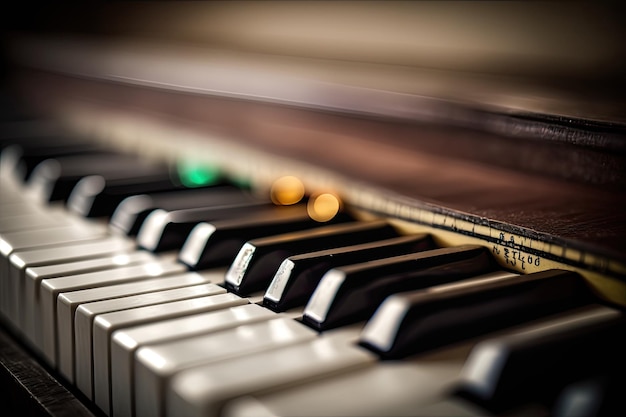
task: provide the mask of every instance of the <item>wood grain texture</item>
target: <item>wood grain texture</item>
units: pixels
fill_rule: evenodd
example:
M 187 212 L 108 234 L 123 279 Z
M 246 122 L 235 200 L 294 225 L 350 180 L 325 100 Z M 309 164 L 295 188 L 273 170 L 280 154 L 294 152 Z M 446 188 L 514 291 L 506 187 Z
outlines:
M 35 360 L 33 355 L 16 342 L 6 328 L 0 326 L 0 399 L 2 403 L 2 415 L 7 417 L 12 416 L 53 417 L 97 417 L 98 415 L 91 411 L 71 392 L 50 374 L 48 370 Z

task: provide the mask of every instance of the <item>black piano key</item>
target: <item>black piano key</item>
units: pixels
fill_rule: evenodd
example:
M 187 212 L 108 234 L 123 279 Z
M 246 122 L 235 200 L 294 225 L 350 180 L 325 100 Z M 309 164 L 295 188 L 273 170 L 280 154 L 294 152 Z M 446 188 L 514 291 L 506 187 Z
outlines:
M 310 218 L 305 205 L 296 205 L 294 206 L 277 206 L 261 213 L 237 219 L 216 221 L 211 223 L 199 223 L 192 231 L 179 253 L 179 260 L 193 270 L 197 270 L 219 266 L 227 266 L 231 264 L 245 242 L 256 238 L 300 230 L 310 229 L 328 224 L 340 223 L 354 220 L 349 214 L 340 212 L 332 219 L 324 224 Z
M 35 167 L 41 162 L 49 158 L 65 155 L 98 154 L 110 154 L 110 151 L 106 151 L 95 145 L 63 137 L 35 137 L 17 140 L 11 145 L 5 147 L 2 151 L 2 164 L 6 165 L 4 169 L 11 169 L 19 180 L 24 182 L 28 181 Z
M 487 279 L 461 285 L 450 284 L 391 296 L 386 299 L 366 325 L 360 336 L 360 344 L 377 353 L 383 358 L 398 358 L 424 351 L 552 314 L 592 303 L 597 301 L 581 276 L 571 271 L 550 270 L 506 279 Z
M 357 222 L 343 224 L 331 225 L 310 230 L 293 232 L 250 240 L 244 244 L 225 275 L 225 284 L 228 289 L 240 295 L 248 295 L 256 291 L 267 288 L 283 260 L 292 255 L 336 247 L 399 236 L 398 232 L 388 223 L 381 221 Z
M 126 198 L 117 207 L 111 218 L 109 225 L 115 231 L 128 236 L 136 236 L 144 221 L 153 210 L 160 209 L 168 211 L 206 207 L 212 207 L 249 202 L 249 203 L 262 200 L 246 191 L 234 186 L 224 185 L 218 185 L 201 188 L 185 189 L 170 192 L 151 194 L 142 194 Z
M 523 407 L 527 404 L 540 403 L 549 407 L 563 387 L 589 377 L 602 370 L 606 372 L 620 360 L 626 344 L 622 335 L 626 328 L 626 317 L 617 310 L 599 305 L 571 312 L 566 315 L 528 329 L 503 336 L 485 340 L 474 347 L 465 365 L 460 382 L 455 389 L 455 394 L 471 401 L 490 411 L 498 413 Z
M 204 207 L 167 211 L 159 208 L 151 213 L 141 227 L 137 236 L 137 243 L 140 248 L 155 252 L 181 248 L 193 228 L 201 222 L 209 222 L 250 216 L 273 209 L 273 205 L 267 201 L 258 200 L 212 207 Z
M 411 253 L 435 248 L 435 244 L 429 235 L 421 234 L 404 236 L 360 244 L 320 251 L 291 256 L 284 260 L 278 269 L 263 299 L 263 305 L 278 312 L 305 305 L 325 273 L 332 268 Z
M 144 193 L 173 191 L 184 187 L 173 180 L 167 169 L 160 170 L 150 167 L 146 168 L 145 176 L 141 172 L 140 167 L 137 167 L 136 176 L 129 178 L 115 179 L 109 180 L 99 175 L 92 175 L 82 178 L 71 191 L 67 204 L 69 210 L 85 217 L 110 217 L 119 203 L 127 197 Z
M 351 265 L 330 270 L 324 276 L 304 310 L 303 322 L 318 330 L 326 330 L 343 325 L 368 319 L 387 296 L 396 293 L 420 289 L 456 281 L 494 271 L 497 267 L 487 249 L 481 246 L 463 246 L 431 250 Z
M 92 175 L 100 175 L 107 181 L 121 180 L 144 177 L 148 175 L 160 175 L 168 170 L 163 165 L 149 164 L 135 156 L 112 154 L 96 154 L 92 154 L 61 156 L 47 159 L 36 166 L 28 183 L 29 187 L 33 189 L 39 201 L 67 201 L 73 189 L 82 178 Z

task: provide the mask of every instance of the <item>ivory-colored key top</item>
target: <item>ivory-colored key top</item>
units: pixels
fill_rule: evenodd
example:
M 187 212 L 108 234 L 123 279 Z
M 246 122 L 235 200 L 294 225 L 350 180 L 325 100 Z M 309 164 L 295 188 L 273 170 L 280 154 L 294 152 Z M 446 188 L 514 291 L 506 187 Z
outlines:
M 222 293 L 223 288 L 212 284 L 206 284 L 204 292 L 198 292 L 196 297 L 184 299 L 181 293 L 188 289 L 171 290 L 164 294 L 154 293 L 154 299 L 162 297 L 161 303 L 143 307 L 105 313 L 99 315 L 95 312 L 107 309 L 106 304 L 118 304 L 115 300 L 81 305 L 76 316 L 76 377 L 78 386 L 87 394 L 91 383 L 93 388 L 93 398 L 98 406 L 108 414 L 110 407 L 110 365 L 110 346 L 111 336 L 114 331 L 127 327 L 209 311 L 218 310 L 248 303 L 248 300 L 229 293 Z M 92 357 L 87 354 L 89 342 L 92 349 Z M 140 297 L 142 300 L 153 294 L 147 294 Z M 166 300 L 168 296 L 174 298 L 170 302 Z M 112 308 L 122 308 L 121 304 Z M 88 336 L 91 329 L 93 336 Z M 96 311 L 96 303 L 100 307 Z
M 35 338 L 34 342 L 42 351 L 45 359 L 54 367 L 58 363 L 56 333 L 56 303 L 58 294 L 66 292 L 118 284 L 181 273 L 187 271 L 183 265 L 169 261 L 157 261 L 115 269 L 42 280 L 39 290 L 39 298 L 40 316 L 35 318 Z M 39 322 L 41 326 L 37 326 Z
M 154 256 L 148 259 L 149 253 L 130 253 L 134 247 L 134 243 L 130 240 L 113 237 L 107 237 L 93 241 L 70 245 L 14 252 L 10 257 L 9 274 L 7 278 L 10 280 L 9 288 L 13 291 L 8 305 L 17 311 L 18 324 L 27 336 L 32 335 L 32 322 L 31 299 L 35 297 L 34 286 L 28 284 L 38 284 L 42 279 L 93 271 L 110 267 L 102 264 L 109 255 L 109 266 L 114 267 L 121 266 L 143 261 L 154 260 Z M 32 278 L 36 282 L 29 282 Z M 28 324 L 27 317 L 31 320 Z
M 151 344 L 162 343 L 214 332 L 239 326 L 239 325 L 277 318 L 278 314 L 255 304 L 248 304 L 232 308 L 175 319 L 133 327 L 116 331 L 113 335 L 111 343 L 111 411 L 115 417 L 131 417 L 134 412 L 134 361 L 135 353 L 139 347 Z
M 167 392 L 167 416 L 201 417 L 218 416 L 223 403 L 231 399 L 260 392 L 268 392 L 275 389 L 346 372 L 372 365 L 376 362 L 375 356 L 363 349 L 347 342 L 344 338 L 336 338 L 323 336 L 312 341 L 282 348 L 212 363 L 183 371 L 173 377 Z
M 315 379 L 299 384 L 290 384 L 279 389 L 254 393 L 228 401 L 220 411 L 220 417 L 268 417 L 353 416 L 379 417 L 384 416 L 433 416 L 437 414 L 416 414 L 416 411 L 439 400 L 454 382 L 461 370 L 472 344 L 462 344 L 401 361 L 379 361 L 373 366 L 368 366 L 337 374 L 327 378 Z M 188 417 L 182 411 L 167 416 Z M 460 417 L 465 414 L 453 414 L 446 417 Z
M 42 332 L 41 327 L 41 307 L 39 301 L 39 293 L 41 281 L 48 279 L 100 271 L 101 270 L 112 270 L 129 266 L 151 262 L 156 262 L 157 258 L 153 254 L 143 251 L 113 254 L 92 260 L 66 263 L 58 266 L 54 266 L 26 268 L 23 280 L 24 287 L 19 302 L 19 312 L 22 318 L 22 327 L 27 337 L 34 343 Z M 81 268 L 86 265 L 85 261 L 90 268 L 86 271 Z
M 74 381 L 74 318 L 76 309 L 81 304 L 125 297 L 125 302 L 132 296 L 147 295 L 142 299 L 150 299 L 150 293 L 211 283 L 210 274 L 203 274 L 190 272 L 183 274 L 146 280 L 127 284 L 116 285 L 62 293 L 57 297 L 57 335 L 59 356 L 58 369 L 69 381 Z
M 316 338 L 316 333 L 297 322 L 287 318 L 278 318 L 268 321 L 246 325 L 212 334 L 163 344 L 142 347 L 137 351 L 135 366 L 135 412 L 137 416 L 148 416 L 159 417 L 165 415 L 166 404 L 165 391 L 170 378 L 178 372 L 191 367 L 272 349 L 304 342 Z
M 57 227 L 38 230 L 32 230 L 3 233 L 0 237 L 0 248 L 4 257 L 7 258 L 14 251 L 18 250 L 42 247 L 47 247 L 78 242 L 98 239 L 106 236 L 106 230 L 104 226 L 94 223 L 92 227 L 79 227 L 74 224 L 67 226 L 60 225 Z
M 20 232 L 13 232 L 0 234 L 0 275 L 6 276 L 9 274 L 10 266 L 9 256 L 15 251 L 20 250 L 66 245 L 78 242 L 84 242 L 96 240 L 106 236 L 104 227 L 93 226 L 95 227 L 80 227 L 73 225 L 71 226 L 62 226 L 40 230 L 31 230 Z M 11 285 L 11 280 L 6 280 L 2 288 L 4 296 L 2 306 L 3 311 L 8 318 L 15 324 L 18 322 L 17 313 L 13 304 L 10 303 L 8 294 L 14 294 L 15 291 Z

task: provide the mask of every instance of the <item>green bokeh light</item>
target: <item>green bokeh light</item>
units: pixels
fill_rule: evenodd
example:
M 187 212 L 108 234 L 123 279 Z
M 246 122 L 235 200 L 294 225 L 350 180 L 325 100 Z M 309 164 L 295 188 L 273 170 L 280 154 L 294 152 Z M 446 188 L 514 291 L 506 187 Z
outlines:
M 215 184 L 221 179 L 221 175 L 220 171 L 217 167 L 211 166 L 205 163 L 193 161 L 180 161 L 177 165 L 177 170 L 179 178 L 182 184 L 187 187 L 201 187 Z

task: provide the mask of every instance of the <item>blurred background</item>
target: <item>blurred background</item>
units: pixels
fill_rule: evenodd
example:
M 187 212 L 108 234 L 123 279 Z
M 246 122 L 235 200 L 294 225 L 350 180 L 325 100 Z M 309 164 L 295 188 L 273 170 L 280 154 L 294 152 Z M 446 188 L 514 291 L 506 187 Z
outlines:
M 40 35 L 75 35 L 120 40 L 148 41 L 158 45 L 175 44 L 204 49 L 223 50 L 278 56 L 323 60 L 336 65 L 365 64 L 362 72 L 346 71 L 349 75 L 342 75 L 329 64 L 316 77 L 386 89 L 450 97 L 477 96 L 469 84 L 480 83 L 483 90 L 488 83 L 493 95 L 518 94 L 521 102 L 537 90 L 581 97 L 600 97 L 612 102 L 619 100 L 624 89 L 626 54 L 623 6 L 618 2 L 367 2 L 324 2 L 290 1 L 210 2 L 99 2 L 23 3 L 5 6 L 2 15 L 5 52 L 13 34 L 25 32 Z M 421 81 L 428 78 L 440 80 L 454 80 L 449 87 Z M 591 103 L 585 103 L 597 118 L 609 110 L 594 109 Z M 532 92 L 508 92 L 516 84 Z M 390 70 L 394 77 L 384 77 L 384 69 Z
M 312 151 L 303 143 L 321 141 L 325 131 L 328 143 L 357 138 L 461 159 L 475 161 L 582 182 L 624 187 L 626 147 L 623 139 L 626 103 L 626 50 L 623 6 L 618 2 L 475 2 L 349 1 L 341 2 L 273 1 L 209 2 L 114 2 L 24 3 L 9 5 L 2 14 L 2 51 L 5 88 L 36 101 L 55 99 L 80 91 L 77 80 L 103 80 L 112 85 L 148 86 L 160 91 L 243 100 L 245 111 L 227 112 L 231 102 L 192 104 L 178 102 L 178 95 L 161 100 L 144 100 L 134 108 L 150 105 L 165 113 L 185 111 L 223 128 L 272 151 L 293 153 L 308 158 Z M 391 119 L 396 124 L 390 129 L 370 122 L 366 128 L 338 130 L 343 121 L 334 119 L 303 128 L 296 122 L 305 116 L 287 118 L 253 106 L 258 102 L 327 110 L 377 121 Z M 24 69 L 69 76 L 74 84 L 62 86 L 54 79 L 39 83 L 40 74 L 22 77 Z M 419 124 L 419 136 L 397 123 Z M 127 93 L 120 93 L 120 103 L 134 103 Z M 258 138 L 264 134 L 278 145 Z

